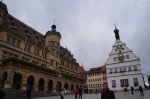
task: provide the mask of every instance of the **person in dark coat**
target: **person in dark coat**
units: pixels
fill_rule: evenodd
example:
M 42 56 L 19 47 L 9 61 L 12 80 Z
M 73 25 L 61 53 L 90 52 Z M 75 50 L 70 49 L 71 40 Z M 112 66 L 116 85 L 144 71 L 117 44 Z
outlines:
M 27 88 L 27 99 L 31 99 L 31 89 L 28 85 Z
M 139 88 L 141 96 L 144 96 L 143 90 L 142 86 L 139 86 Z
M 101 95 L 101 99 L 116 99 L 115 96 L 114 92 L 111 90 L 110 91 L 107 84 L 104 84 L 103 87 L 103 91 Z
M 130 87 L 132 95 L 134 94 L 134 88 L 132 86 Z
M 79 99 L 81 98 L 82 99 L 82 86 L 80 86 L 79 91 Z

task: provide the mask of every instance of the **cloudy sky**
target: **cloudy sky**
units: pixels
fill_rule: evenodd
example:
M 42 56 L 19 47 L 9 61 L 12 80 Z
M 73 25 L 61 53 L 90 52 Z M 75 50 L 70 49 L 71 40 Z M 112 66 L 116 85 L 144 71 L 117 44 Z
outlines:
M 54 24 L 54 19 L 56 19 L 55 23 L 57 27 L 57 31 L 61 32 L 62 37 L 61 41 L 61 45 L 68 48 L 77 60 L 81 66 L 83 62 L 83 65 L 86 70 L 90 69 L 88 68 L 96 67 L 104 65 L 108 58 L 109 54 L 116 39 L 113 31 L 115 27 L 114 28 L 114 23 L 116 23 L 118 30 L 119 28 L 120 36 L 121 40 L 126 43 L 126 44 L 134 53 L 136 55 L 140 58 L 142 67 L 142 71 L 145 76 L 149 74 L 150 76 L 150 57 L 149 59 L 150 52 L 150 48 L 149 44 L 150 40 L 150 0 L 3 0 L 4 3 L 7 4 L 8 12 L 15 17 L 30 26 L 44 35 L 48 30 L 51 30 L 51 25 Z

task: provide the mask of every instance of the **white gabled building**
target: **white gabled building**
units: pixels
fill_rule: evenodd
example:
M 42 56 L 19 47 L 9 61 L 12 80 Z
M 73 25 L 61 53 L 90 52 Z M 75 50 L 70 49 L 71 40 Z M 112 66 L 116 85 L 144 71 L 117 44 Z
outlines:
M 109 57 L 105 65 L 106 65 L 107 77 L 108 87 L 109 85 L 110 90 L 116 90 L 116 91 L 120 90 L 124 90 L 124 88 L 130 89 L 131 85 L 132 87 L 133 85 L 134 89 L 138 89 L 139 85 L 141 85 L 144 89 L 144 82 L 141 67 L 140 60 L 126 45 L 126 44 L 121 41 L 119 35 L 119 30 L 115 28 L 114 33 L 115 33 L 116 41 L 110 54 L 109 53 Z

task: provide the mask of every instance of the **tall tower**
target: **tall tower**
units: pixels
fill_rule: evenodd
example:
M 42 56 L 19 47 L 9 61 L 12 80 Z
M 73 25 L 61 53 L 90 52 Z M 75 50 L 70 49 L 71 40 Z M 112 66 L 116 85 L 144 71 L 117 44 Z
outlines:
M 49 50 L 50 54 L 49 52 L 50 55 L 48 55 L 48 59 L 50 60 L 50 65 L 56 67 L 58 70 L 60 62 L 59 56 L 60 58 L 59 54 L 60 56 L 60 44 L 61 34 L 60 33 L 56 31 L 56 25 L 52 25 L 51 28 L 52 28 L 51 31 L 48 31 L 45 36 L 46 41 L 45 39 L 45 45 Z
M 114 34 L 115 32 L 116 41 L 110 54 L 109 53 L 109 57 L 106 63 L 107 76 L 107 80 L 109 88 L 112 90 L 124 90 L 124 88 L 130 89 L 130 86 L 133 86 L 137 90 L 140 84 L 144 89 L 144 84 L 142 72 L 141 68 L 140 59 L 127 47 L 125 43 L 124 43 L 120 40 L 119 31 L 115 26 Z
M 8 13 L 6 4 L 4 4 L 1 0 L 0 3 L 0 33 L 2 30 L 2 25 L 4 18 Z

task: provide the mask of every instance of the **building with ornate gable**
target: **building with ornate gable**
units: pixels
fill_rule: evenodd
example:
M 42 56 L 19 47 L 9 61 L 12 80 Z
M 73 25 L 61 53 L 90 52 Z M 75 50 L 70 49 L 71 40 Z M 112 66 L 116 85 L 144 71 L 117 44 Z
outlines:
M 113 44 L 113 48 L 106 63 L 107 79 L 108 85 L 111 90 L 124 90 L 124 88 L 130 89 L 131 86 L 135 87 L 134 88 L 134 89 L 138 89 L 140 84 L 144 89 L 144 83 L 142 71 L 141 67 L 140 60 L 133 52 L 133 51 L 128 48 L 125 43 L 124 43 L 120 40 L 119 31 L 119 30 L 115 28 L 114 33 L 115 33 L 116 41 L 114 45 Z
M 0 5 L 0 87 L 3 88 L 22 89 L 22 90 L 26 89 L 27 86 L 29 86 L 35 91 L 44 91 L 57 92 L 61 89 L 64 89 L 73 90 L 75 86 L 79 86 L 84 84 L 83 80 L 79 70 L 80 66 L 76 61 L 74 57 L 68 49 L 63 47 L 60 45 L 61 35 L 56 29 L 56 25 L 52 25 L 51 30 L 49 31 L 44 35 L 40 33 L 31 27 L 9 14 L 6 4 L 4 4 L 1 0 Z

